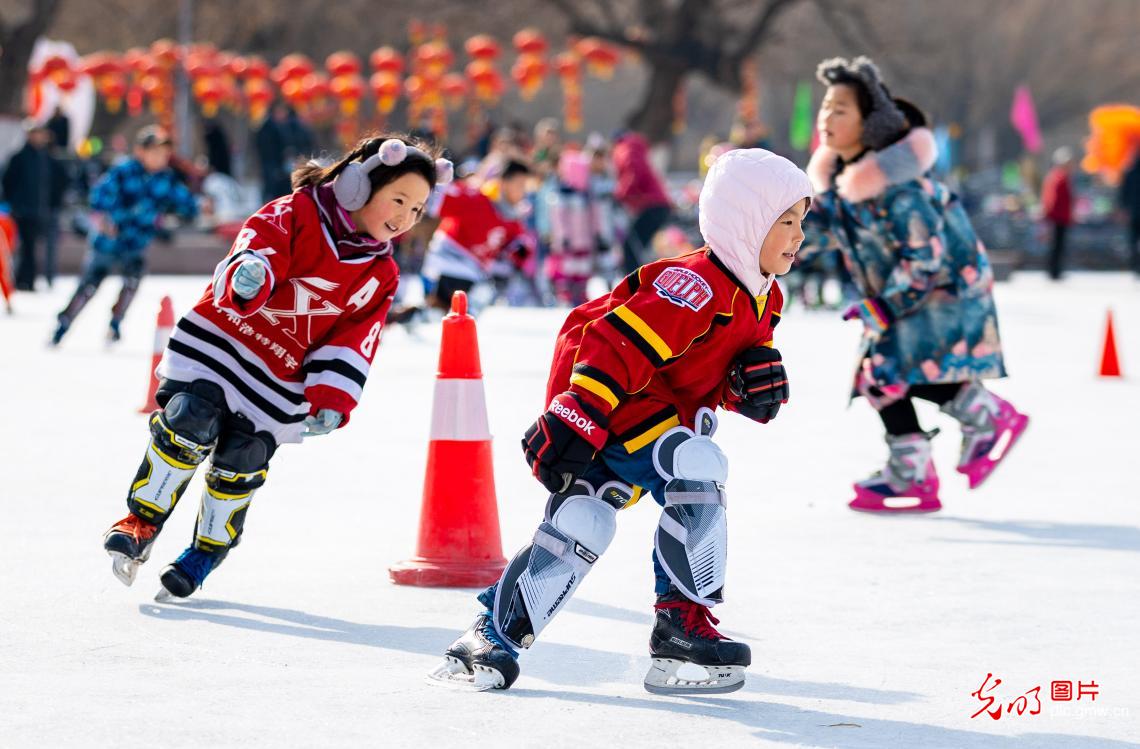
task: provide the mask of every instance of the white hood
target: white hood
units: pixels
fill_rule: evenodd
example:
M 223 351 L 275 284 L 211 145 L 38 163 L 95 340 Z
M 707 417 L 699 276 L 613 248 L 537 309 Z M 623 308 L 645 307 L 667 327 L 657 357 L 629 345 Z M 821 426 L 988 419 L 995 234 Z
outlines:
M 779 216 L 800 200 L 813 194 L 812 186 L 806 174 L 787 159 L 763 149 L 733 149 L 721 155 L 710 168 L 699 197 L 699 225 L 702 236 L 713 252 L 749 290 L 754 296 L 766 293 L 772 278 L 760 273 L 759 254 L 768 232 Z

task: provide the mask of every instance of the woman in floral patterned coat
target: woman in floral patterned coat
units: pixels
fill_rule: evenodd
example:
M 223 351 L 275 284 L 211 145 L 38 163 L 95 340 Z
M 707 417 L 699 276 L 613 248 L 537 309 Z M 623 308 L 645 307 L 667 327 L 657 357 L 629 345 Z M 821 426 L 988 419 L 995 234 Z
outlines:
M 975 488 L 990 474 L 1028 424 L 1028 418 L 982 386 L 981 380 L 1006 376 L 992 291 L 993 277 L 987 256 L 960 204 L 947 188 L 925 176 L 936 159 L 935 141 L 921 112 L 907 101 L 892 99 L 872 61 L 862 56 L 850 62 L 839 57 L 822 62 L 816 75 L 828 88 L 817 119 L 820 141 L 807 170 L 816 192 L 806 231 L 811 250 L 837 248 L 863 298 L 849 308 L 843 319 L 861 319 L 866 330 L 852 395 L 864 395 L 883 418 L 890 455 L 886 467 L 856 484 L 851 509 L 873 511 L 932 511 L 940 509 L 938 478 L 931 457 L 930 440 L 938 430 L 922 431 L 911 398 L 932 401 L 960 422 L 963 434 L 962 454 L 957 468 Z

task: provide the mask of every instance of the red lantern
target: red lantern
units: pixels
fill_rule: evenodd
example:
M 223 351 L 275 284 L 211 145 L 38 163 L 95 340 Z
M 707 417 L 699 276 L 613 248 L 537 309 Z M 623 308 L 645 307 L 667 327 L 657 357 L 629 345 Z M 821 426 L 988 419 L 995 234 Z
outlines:
M 277 66 L 272 70 L 271 77 L 280 87 L 287 81 L 302 78 L 314 71 L 314 66 L 307 56 L 299 54 L 290 54 L 280 60 Z
M 478 60 L 469 64 L 465 69 L 467 78 L 473 84 L 476 97 L 482 102 L 492 104 L 496 103 L 503 93 L 505 89 L 500 73 L 492 64 L 485 60 Z
M 466 79 L 461 73 L 449 73 L 442 77 L 440 87 L 447 107 L 452 110 L 458 110 L 462 105 L 464 100 L 467 95 L 469 87 Z
M 274 92 L 270 83 L 264 78 L 248 78 L 244 87 L 245 97 L 249 104 L 250 116 L 253 121 L 258 121 L 262 119 L 274 97 Z
M 245 59 L 245 66 L 244 75 L 247 80 L 260 79 L 268 79 L 271 74 L 271 69 L 267 62 L 262 58 L 258 56 L 251 56 Z
M 186 57 L 186 71 L 192 80 L 196 81 L 207 78 L 214 78 L 222 73 L 222 68 L 213 58 L 199 54 Z
M 100 79 L 113 74 L 122 74 L 125 68 L 121 61 L 109 52 L 96 52 L 81 59 L 77 68 L 78 72 L 88 75 L 94 79 L 97 85 Z
M 527 28 L 516 33 L 513 38 L 513 44 L 520 55 L 533 55 L 540 56 L 545 53 L 548 45 L 543 35 L 535 29 L 531 28 Z
M 419 47 L 415 54 L 415 61 L 418 72 L 437 77 L 441 77 L 454 62 L 454 54 L 446 44 L 441 42 L 430 42 Z
M 399 76 L 389 71 L 378 71 L 372 75 L 369 81 L 370 87 L 376 100 L 376 107 L 379 114 L 386 115 L 392 112 L 403 89 Z
M 358 109 L 360 99 L 364 93 L 365 85 L 361 76 L 355 74 L 335 77 L 330 84 L 330 93 L 339 100 L 341 113 L 347 117 L 355 115 Z
M 379 73 L 383 72 L 392 74 L 397 76 L 403 73 L 404 67 L 404 63 L 403 56 L 396 50 L 389 46 L 382 46 L 373 51 L 370 57 L 370 64 L 374 72 Z
M 198 79 L 192 86 L 193 93 L 201 105 L 204 116 L 210 118 L 215 117 L 225 93 L 223 86 L 217 77 L 206 77 Z
M 157 115 L 161 115 L 167 113 L 171 92 L 170 87 L 165 79 L 157 75 L 146 75 L 139 81 L 139 88 L 149 101 L 151 112 Z
M 178 44 L 170 39 L 160 39 L 151 44 L 150 51 L 152 57 L 164 68 L 168 70 L 174 67 L 181 58 L 181 50 Z M 217 51 L 212 47 L 209 51 L 211 55 Z
M 469 38 L 464 45 L 466 53 L 474 60 L 485 60 L 489 62 L 498 58 L 500 54 L 500 47 L 497 41 L 493 37 L 484 34 L 480 34 Z
M 334 78 L 344 76 L 356 75 L 360 73 L 362 69 L 361 63 L 359 59 L 354 53 L 347 51 L 338 51 L 328 56 L 325 63 L 325 67 L 329 74 Z
M 519 87 L 522 98 L 527 101 L 531 100 L 542 86 L 547 70 L 547 65 L 542 59 L 531 55 L 525 55 L 518 58 L 511 70 L 511 77 Z
M 590 73 L 596 77 L 607 80 L 612 77 L 613 71 L 620 59 L 617 50 L 596 38 L 585 38 L 575 44 L 575 51 L 585 59 Z
M 100 77 L 97 86 L 98 93 L 103 97 L 107 110 L 113 114 L 120 110 L 123 98 L 127 91 L 127 85 L 125 75 L 117 72 L 113 72 Z
M 149 56 L 148 52 L 142 48 L 130 48 L 123 54 L 122 61 L 125 68 L 135 73 L 141 73 L 141 67 Z

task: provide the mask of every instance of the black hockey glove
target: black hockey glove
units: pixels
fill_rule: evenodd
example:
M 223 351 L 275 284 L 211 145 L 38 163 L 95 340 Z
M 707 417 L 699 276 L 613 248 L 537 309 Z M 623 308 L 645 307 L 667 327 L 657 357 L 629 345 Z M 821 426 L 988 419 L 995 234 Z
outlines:
M 740 355 L 728 375 L 729 391 L 733 397 L 727 407 L 757 421 L 767 422 L 776 416 L 782 404 L 787 402 L 789 395 L 788 379 L 778 350 L 763 345 L 746 350 Z
M 573 393 L 565 392 L 555 396 L 546 412 L 527 430 L 522 441 L 524 453 L 534 475 L 552 493 L 564 492 L 583 473 L 593 459 L 595 453 L 603 447 L 608 437 L 608 424 L 604 416 L 585 404 Z

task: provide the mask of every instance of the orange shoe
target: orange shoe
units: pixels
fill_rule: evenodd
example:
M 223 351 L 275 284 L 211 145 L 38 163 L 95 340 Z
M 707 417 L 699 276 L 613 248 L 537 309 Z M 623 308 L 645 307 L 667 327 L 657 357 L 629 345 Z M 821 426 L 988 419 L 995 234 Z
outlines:
M 128 587 L 133 583 L 138 567 L 148 559 L 153 542 L 159 531 L 159 526 L 148 522 L 132 513 L 110 527 L 104 537 L 104 547 L 113 560 L 113 575 Z

